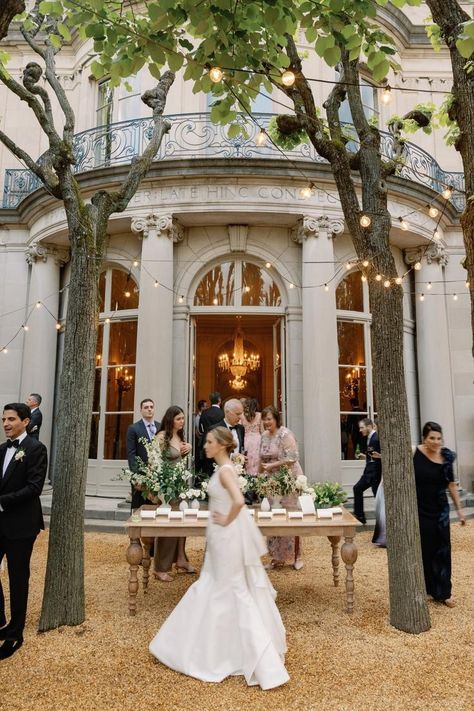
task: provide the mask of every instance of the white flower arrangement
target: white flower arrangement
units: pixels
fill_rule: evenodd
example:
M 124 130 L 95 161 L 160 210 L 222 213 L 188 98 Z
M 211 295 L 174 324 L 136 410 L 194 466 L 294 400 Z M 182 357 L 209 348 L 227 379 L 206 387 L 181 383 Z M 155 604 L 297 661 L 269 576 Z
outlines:
M 26 455 L 26 453 L 24 449 L 18 449 L 14 457 L 14 460 L 17 461 L 23 461 L 23 459 Z

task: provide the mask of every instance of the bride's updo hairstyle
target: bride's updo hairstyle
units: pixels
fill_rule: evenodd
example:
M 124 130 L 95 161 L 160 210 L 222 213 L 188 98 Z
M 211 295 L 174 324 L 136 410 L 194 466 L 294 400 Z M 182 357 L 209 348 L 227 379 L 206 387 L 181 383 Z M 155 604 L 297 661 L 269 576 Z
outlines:
M 214 436 L 218 444 L 225 447 L 229 455 L 234 451 L 236 444 L 234 439 L 230 430 L 223 426 L 219 426 L 210 430 L 209 433 Z

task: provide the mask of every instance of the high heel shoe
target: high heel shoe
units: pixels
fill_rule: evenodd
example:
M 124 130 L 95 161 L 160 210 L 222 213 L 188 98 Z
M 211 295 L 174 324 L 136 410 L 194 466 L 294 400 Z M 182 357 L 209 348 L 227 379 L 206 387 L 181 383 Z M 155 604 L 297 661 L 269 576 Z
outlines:
M 165 572 L 158 571 L 154 571 L 153 573 L 154 577 L 162 582 L 171 582 L 174 580 L 172 576 Z
M 301 558 L 297 558 L 299 559 L 296 559 L 293 565 L 294 569 L 298 571 L 299 570 L 300 570 L 304 567 L 304 563 L 302 559 Z
M 180 563 L 181 564 L 176 563 L 175 565 L 177 573 L 194 574 L 197 572 L 195 568 L 188 562 L 190 561 L 187 561 L 182 564 Z

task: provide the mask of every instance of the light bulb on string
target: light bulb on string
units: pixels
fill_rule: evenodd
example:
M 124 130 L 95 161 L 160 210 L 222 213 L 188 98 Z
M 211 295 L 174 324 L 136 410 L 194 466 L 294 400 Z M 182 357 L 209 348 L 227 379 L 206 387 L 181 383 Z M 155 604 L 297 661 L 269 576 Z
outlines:
M 154 283 L 154 288 L 158 288 L 159 284 L 158 280 L 155 280 Z
M 61 328 L 61 323 L 59 322 L 58 321 L 55 325 L 56 330 L 58 330 L 58 332 Z
M 391 285 L 391 281 L 388 279 L 387 278 L 384 282 L 384 286 L 385 288 L 389 288 Z
M 420 271 L 422 267 L 421 262 L 417 261 L 414 265 L 414 268 L 416 271 Z
M 431 281 L 427 283 L 427 289 L 430 290 L 432 289 L 432 285 Z
M 110 324 L 111 319 L 110 318 L 106 318 L 105 321 L 106 324 Z
M 210 80 L 214 83 L 219 83 L 222 81 L 224 74 L 221 68 L 217 66 L 213 67 L 211 67 L 209 71 L 209 76 Z
M 379 282 L 382 280 L 382 276 L 379 274 L 377 274 L 375 278 L 377 282 L 378 280 Z
M 409 228 L 409 224 L 403 217 L 399 217 L 400 226 L 402 230 L 407 231 Z
M 453 187 L 449 185 L 441 192 L 442 197 L 448 200 L 451 198 L 454 191 Z
M 128 290 L 127 289 L 124 293 L 124 295 L 126 298 L 130 298 L 131 294 L 132 293 Z
M 369 227 L 371 224 L 371 219 L 368 215 L 364 214 L 362 214 L 360 218 L 359 222 L 362 227 Z
M 37 309 L 41 308 L 42 304 L 41 301 L 37 301 L 35 305 Z
M 458 300 L 458 296 L 455 292 L 455 294 L 453 294 L 453 300 L 456 301 Z
M 270 262 L 266 262 L 265 265 L 266 268 L 269 269 L 270 269 L 272 265 L 271 264 Z
M 399 276 L 395 278 L 395 282 L 397 285 L 401 285 L 403 280 L 402 277 Z
M 219 299 L 215 298 L 213 300 L 213 305 L 218 305 L 218 300 Z
M 8 353 L 8 349 L 7 348 L 3 348 L 2 351 L 5 355 L 6 354 Z
M 471 288 L 470 287 L 470 282 L 467 280 L 465 283 L 467 289 Z
M 311 183 L 310 184 L 300 189 L 300 196 L 305 199 L 307 199 L 311 196 L 313 191 L 314 185 L 315 184 Z
M 295 84 L 296 77 L 293 71 L 290 70 L 286 70 L 281 76 L 281 80 L 284 86 L 289 87 L 293 86 L 294 82 Z
M 255 141 L 256 145 L 260 147 L 265 145 L 267 139 L 267 135 L 265 130 L 262 127 L 256 136 Z
M 28 331 L 29 330 L 29 326 L 27 325 L 22 325 L 22 329 L 25 331 Z
M 324 285 L 324 289 L 327 293 L 329 291 L 329 287 L 327 283 L 325 283 Z
M 178 301 L 178 303 L 182 304 L 184 302 L 184 298 L 181 294 L 181 296 L 179 296 Z
M 367 278 L 363 273 L 361 276 L 361 280 L 363 283 L 367 282 Z
M 421 293 L 420 296 L 420 301 L 424 301 L 425 297 L 424 293 Z
M 428 212 L 430 217 L 435 218 L 438 216 L 439 212 L 439 210 L 435 207 L 431 205 L 429 205 L 428 208 Z
M 294 284 L 290 282 L 289 285 L 289 289 L 294 289 Z
M 433 233 L 433 238 L 435 241 L 439 241 L 441 237 L 440 233 L 438 229 L 435 229 Z
M 133 266 L 136 267 L 138 267 L 139 263 L 139 261 L 138 260 L 134 260 L 133 262 Z
M 364 267 L 368 267 L 369 265 L 369 260 L 363 260 L 362 264 Z
M 351 262 L 347 262 L 345 265 L 346 270 L 350 270 L 352 268 L 352 264 Z
M 387 84 L 382 91 L 382 97 L 381 95 L 382 103 L 386 104 L 390 103 L 392 96 L 392 92 L 391 87 Z

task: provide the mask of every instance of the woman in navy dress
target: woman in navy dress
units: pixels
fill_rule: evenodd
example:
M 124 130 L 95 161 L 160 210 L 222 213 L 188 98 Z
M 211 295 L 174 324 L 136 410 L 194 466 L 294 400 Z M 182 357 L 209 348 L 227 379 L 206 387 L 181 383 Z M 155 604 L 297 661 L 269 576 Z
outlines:
M 451 556 L 449 506 L 446 490 L 448 490 L 455 506 L 461 525 L 466 523 L 461 507 L 457 486 L 454 480 L 453 463 L 456 457 L 456 453 L 443 446 L 441 425 L 434 422 L 428 422 L 423 426 L 422 444 L 417 447 L 414 454 L 414 465 L 424 574 L 427 594 L 437 601 L 442 602 L 452 608 L 454 603 L 451 593 Z

